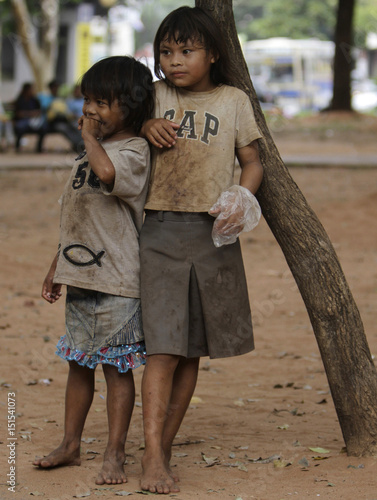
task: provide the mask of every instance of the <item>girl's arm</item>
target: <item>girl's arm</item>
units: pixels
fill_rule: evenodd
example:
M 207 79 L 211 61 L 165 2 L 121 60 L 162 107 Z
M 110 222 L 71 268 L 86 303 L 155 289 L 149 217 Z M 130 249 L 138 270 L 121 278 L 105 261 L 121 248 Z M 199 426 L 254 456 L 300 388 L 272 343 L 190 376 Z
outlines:
M 144 123 L 140 132 L 140 136 L 145 138 L 153 145 L 159 148 L 167 147 L 169 148 L 175 145 L 177 138 L 176 130 L 179 130 L 180 125 L 176 123 L 163 118 L 156 119 L 152 119 L 148 120 Z
M 263 179 L 263 168 L 260 161 L 259 155 L 258 142 L 255 140 L 247 146 L 236 150 L 236 155 L 242 170 L 240 180 L 240 185 L 248 189 L 252 194 L 256 193 Z
M 105 150 L 97 139 L 101 135 L 100 126 L 100 122 L 94 119 L 83 116 L 79 119 L 79 128 L 81 132 L 89 162 L 92 169 L 101 182 L 108 185 L 114 184 L 115 176 L 115 168 Z
M 62 285 L 60 284 L 53 283 L 53 278 L 56 270 L 58 254 L 57 254 L 54 259 L 46 276 L 43 283 L 41 296 L 47 301 L 52 304 L 58 300 L 62 294 L 61 295 L 61 291 Z
M 236 154 L 242 170 L 240 180 L 240 186 L 233 186 L 221 194 L 214 206 L 210 209 L 209 213 L 217 218 L 214 224 L 214 229 L 212 235 L 216 247 L 226 244 L 233 243 L 246 226 L 250 230 L 258 223 L 260 216 L 260 207 L 254 196 L 258 189 L 262 181 L 263 175 L 263 169 L 259 157 L 257 141 L 254 141 L 247 146 L 237 149 Z M 244 188 L 251 192 L 247 194 L 241 193 Z

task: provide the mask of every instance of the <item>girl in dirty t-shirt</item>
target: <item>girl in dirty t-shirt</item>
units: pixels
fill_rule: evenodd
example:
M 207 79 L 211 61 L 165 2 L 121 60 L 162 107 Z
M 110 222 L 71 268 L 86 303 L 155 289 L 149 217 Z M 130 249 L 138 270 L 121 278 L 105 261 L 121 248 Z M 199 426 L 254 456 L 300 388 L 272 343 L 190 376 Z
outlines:
M 250 229 L 249 217 L 260 220 L 259 206 L 254 196 L 262 180 L 263 172 L 258 153 L 257 139 L 261 137 L 256 125 L 250 101 L 245 93 L 231 85 L 229 58 L 219 29 L 210 15 L 199 8 L 182 7 L 169 14 L 158 29 L 154 42 L 156 75 L 161 79 L 155 85 L 156 96 L 154 118 L 145 123 L 141 132 L 153 145 L 151 178 L 146 205 L 146 217 L 141 233 L 141 290 L 142 310 L 147 356 L 142 388 L 145 446 L 141 484 L 142 489 L 164 494 L 178 491 L 177 478 L 169 466 L 172 444 L 188 406 L 196 384 L 200 356 L 216 358 L 239 355 L 251 351 L 254 347 L 248 294 L 238 235 L 245 225 Z M 240 185 L 232 186 L 236 155 L 241 167 Z
M 96 479 L 97 484 L 114 484 L 127 482 L 123 467 L 125 459 L 125 444 L 134 404 L 135 392 L 132 370 L 145 363 L 145 349 L 141 319 L 139 269 L 139 233 L 141 228 L 149 175 L 149 146 L 146 140 L 138 136 L 142 123 L 151 116 L 153 107 L 152 76 L 148 68 L 131 57 L 117 56 L 98 61 L 82 78 L 81 89 L 84 98 L 83 115 L 78 121 L 86 150 L 76 159 L 62 197 L 60 237 L 59 250 L 43 283 L 42 297 L 52 304 L 60 298 L 62 284 L 67 285 L 66 309 L 66 335 L 59 341 L 57 354 L 70 363 L 66 392 L 64 437 L 59 447 L 43 458 L 36 458 L 34 465 L 44 468 L 80 464 L 80 443 L 85 420 L 93 400 L 95 367 L 102 364 L 107 386 L 107 407 L 109 435 L 102 468 Z

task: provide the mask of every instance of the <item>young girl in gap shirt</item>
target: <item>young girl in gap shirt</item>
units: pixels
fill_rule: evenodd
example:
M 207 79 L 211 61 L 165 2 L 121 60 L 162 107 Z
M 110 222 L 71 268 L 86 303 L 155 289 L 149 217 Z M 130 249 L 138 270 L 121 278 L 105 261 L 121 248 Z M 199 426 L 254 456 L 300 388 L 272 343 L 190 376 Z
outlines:
M 254 348 L 248 292 L 239 242 L 216 247 L 211 236 L 216 216 L 219 221 L 217 232 L 238 234 L 244 226 L 243 208 L 235 203 L 238 193 L 251 198 L 261 184 L 263 172 L 258 153 L 257 140 L 260 136 L 248 96 L 242 91 L 232 86 L 231 66 L 221 32 L 211 16 L 200 8 L 182 7 L 169 14 L 158 29 L 154 43 L 156 75 L 161 79 L 155 85 L 155 118 L 143 124 L 142 133 L 153 145 L 151 178 L 146 205 L 146 217 L 141 233 L 141 288 L 142 314 L 148 360 L 143 375 L 142 392 L 145 444 L 141 489 L 164 494 L 179 491 L 178 479 L 169 466 L 172 444 L 187 409 L 195 388 L 200 357 L 220 358 L 245 354 Z M 241 167 L 240 186 L 232 186 L 236 156 Z M 225 213 L 227 207 L 218 199 L 222 194 L 229 198 L 228 207 L 234 205 L 234 213 L 228 217 Z
M 140 311 L 139 238 L 149 177 L 149 146 L 146 140 L 138 136 L 142 123 L 151 116 L 153 107 L 152 76 L 148 68 L 131 57 L 117 56 L 100 60 L 86 72 L 81 81 L 81 91 L 84 97 L 83 114 L 78 123 L 86 150 L 76 159 L 62 197 L 59 250 L 43 283 L 42 298 L 53 304 L 61 295 L 62 284 L 67 285 L 66 306 L 66 333 L 59 342 L 56 353 L 70 364 L 66 390 L 64 437 L 59 447 L 43 458 L 36 458 L 34 465 L 45 468 L 67 465 L 80 465 L 80 444 L 85 421 L 93 399 L 96 366 L 102 365 L 107 385 L 107 408 L 109 435 L 102 468 L 96 479 L 97 484 L 115 484 L 127 482 L 123 467 L 125 459 L 125 443 L 134 405 L 135 391 L 132 370 L 145 363 L 145 349 Z

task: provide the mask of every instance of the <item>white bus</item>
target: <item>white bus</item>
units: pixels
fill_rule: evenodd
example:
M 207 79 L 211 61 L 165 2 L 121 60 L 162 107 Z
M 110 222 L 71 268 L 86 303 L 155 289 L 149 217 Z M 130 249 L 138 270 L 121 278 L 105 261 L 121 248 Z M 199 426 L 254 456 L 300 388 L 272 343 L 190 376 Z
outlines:
M 303 110 L 317 110 L 325 108 L 330 102 L 332 95 L 333 74 L 332 67 L 335 47 L 333 42 L 314 39 L 295 40 L 287 38 L 270 38 L 270 39 L 250 41 L 243 44 L 243 50 L 246 62 L 253 82 L 261 88 L 266 88 L 274 94 L 276 101 L 286 115 L 293 115 Z

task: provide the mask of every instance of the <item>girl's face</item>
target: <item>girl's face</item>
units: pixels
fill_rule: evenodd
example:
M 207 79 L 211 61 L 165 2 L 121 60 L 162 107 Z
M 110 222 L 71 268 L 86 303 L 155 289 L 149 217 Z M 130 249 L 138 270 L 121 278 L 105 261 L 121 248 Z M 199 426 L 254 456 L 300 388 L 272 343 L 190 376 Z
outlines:
M 165 39 L 160 45 L 160 62 L 161 68 L 164 74 L 169 81 L 176 86 L 190 91 L 201 92 L 212 90 L 215 86 L 212 82 L 210 76 L 211 65 L 216 61 L 215 57 L 205 49 L 202 43 L 198 41 L 187 40 L 186 42 L 177 43 L 173 38 L 169 40 Z
M 100 99 L 92 95 L 84 95 L 84 102 L 82 110 L 84 115 L 88 118 L 98 121 L 100 124 L 100 131 L 103 139 L 107 139 L 114 136 L 117 138 L 126 131 L 124 123 L 124 110 L 121 109 L 117 100 L 112 101 L 111 107 L 106 99 Z

